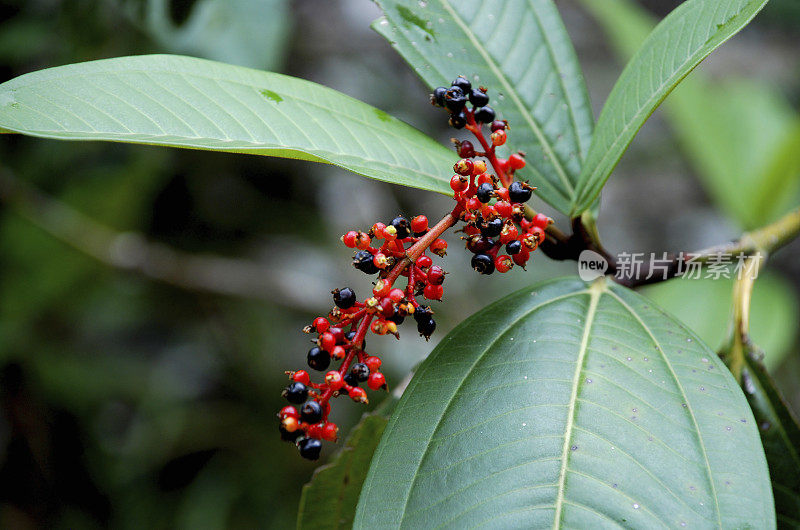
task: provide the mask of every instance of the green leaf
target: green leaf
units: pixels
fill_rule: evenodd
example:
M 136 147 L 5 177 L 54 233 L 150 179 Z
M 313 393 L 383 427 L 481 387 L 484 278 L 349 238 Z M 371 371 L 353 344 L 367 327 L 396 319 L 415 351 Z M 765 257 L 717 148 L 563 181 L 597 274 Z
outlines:
M 580 177 L 572 210 L 573 215 L 579 214 L 593 203 L 635 135 L 647 119 L 664 99 L 702 60 L 746 25 L 766 4 L 768 0 L 687 0 L 660 22 L 625 68 L 610 94 L 598 120 L 595 134 Z
M 451 193 L 448 180 L 453 157 L 449 150 L 415 129 L 382 111 L 330 89 L 301 79 L 193 58 L 167 55 L 149 55 L 96 61 L 53 68 L 24 75 L 0 85 L 0 129 L 40 137 L 69 140 L 101 140 L 275 156 L 330 163 L 371 178 L 443 193 Z
M 359 503 L 354 528 L 461 526 L 545 528 L 549 527 L 590 528 L 617 526 L 636 528 L 672 527 L 773 528 L 775 517 L 767 467 L 757 429 L 743 393 L 720 359 L 691 332 L 640 295 L 619 286 L 562 279 L 520 290 L 472 316 L 445 337 L 419 369 L 395 410 L 376 452 Z
M 800 427 L 776 387 L 773 380 L 759 360 L 747 354 L 746 364 L 742 372 L 742 385 L 758 425 L 770 471 L 777 515 L 777 521 L 780 528 L 800 528 Z
M 798 189 L 800 185 L 800 118 L 777 88 L 763 81 L 730 79 L 716 82 L 696 71 L 679 85 L 665 101 L 665 116 L 674 129 L 698 176 L 716 204 L 745 229 L 752 229 L 774 220 L 798 202 Z M 583 0 L 583 5 L 598 21 L 619 55 L 626 59 L 633 55 L 655 25 L 655 20 L 638 4 L 629 0 L 607 0 L 603 2 Z
M 351 527 L 362 485 L 367 475 L 369 464 L 388 421 L 388 414 L 373 413 L 364 415 L 358 426 L 354 428 L 344 445 L 330 463 L 316 470 L 310 482 L 304 486 L 299 507 L 297 529 L 345 529 Z
M 531 178 L 540 197 L 565 214 L 574 196 L 574 191 L 591 138 L 593 118 L 583 77 L 572 46 L 556 8 L 551 0 L 433 0 L 422 2 L 415 0 L 375 0 L 386 15 L 372 25 L 411 65 L 429 87 L 448 85 L 458 75 L 465 75 L 476 85 L 486 85 L 492 98 L 491 106 L 513 126 L 508 143 L 509 149 L 525 151 L 528 164 L 520 174 L 524 178 Z
M 732 302 L 733 279 L 685 279 L 681 278 L 645 287 L 641 292 L 697 333 L 704 342 L 714 348 L 721 346 L 727 338 Z M 767 353 L 764 360 L 770 370 L 776 369 L 793 348 L 798 337 L 797 323 L 800 318 L 800 311 L 794 288 L 784 277 L 763 272 L 756 283 L 751 301 L 750 334 L 754 341 L 762 346 Z

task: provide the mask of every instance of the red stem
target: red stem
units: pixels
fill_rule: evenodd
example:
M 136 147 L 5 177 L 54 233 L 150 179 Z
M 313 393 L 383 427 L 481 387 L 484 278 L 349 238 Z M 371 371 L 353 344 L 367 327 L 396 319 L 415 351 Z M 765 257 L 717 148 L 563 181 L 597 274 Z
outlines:
M 480 143 L 484 150 L 483 156 L 488 159 L 490 163 L 504 187 L 507 187 L 511 184 L 512 180 L 501 168 L 495 154 L 495 147 L 487 142 L 484 136 L 480 125 L 475 121 L 473 111 L 466 108 L 465 113 L 467 120 L 467 124 L 466 128 L 473 134 Z

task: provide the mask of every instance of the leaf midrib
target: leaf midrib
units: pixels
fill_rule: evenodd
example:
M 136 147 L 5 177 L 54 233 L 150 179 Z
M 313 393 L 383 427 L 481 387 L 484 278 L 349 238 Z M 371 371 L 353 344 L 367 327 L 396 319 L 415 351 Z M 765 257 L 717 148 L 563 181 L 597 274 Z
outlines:
M 453 18 L 471 43 L 484 59 L 496 77 L 501 82 L 520 113 L 529 125 L 553 166 L 563 185 L 568 189 L 570 194 L 574 196 L 574 187 L 567 176 L 559 158 L 555 154 L 554 150 L 533 117 L 518 96 L 516 91 L 510 84 L 506 77 L 471 30 L 460 16 L 455 11 L 447 0 L 440 0 L 443 7 Z

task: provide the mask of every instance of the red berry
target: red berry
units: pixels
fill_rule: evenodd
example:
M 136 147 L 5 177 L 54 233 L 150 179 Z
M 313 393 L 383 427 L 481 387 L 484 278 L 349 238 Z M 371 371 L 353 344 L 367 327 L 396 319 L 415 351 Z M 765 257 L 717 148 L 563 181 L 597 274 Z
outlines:
M 389 265 L 390 261 L 388 257 L 384 254 L 378 251 L 373 257 L 373 264 L 380 269 L 384 269 Z
M 289 405 L 282 408 L 279 413 L 279 418 L 284 419 L 288 417 L 291 417 L 296 419 L 299 418 L 299 413 L 297 409 L 293 406 Z
M 322 436 L 322 432 L 323 428 L 322 424 L 313 424 L 308 427 L 306 434 L 309 438 L 320 439 Z
M 518 238 L 518 231 L 515 225 L 509 222 L 507 222 L 503 227 L 499 239 L 502 244 L 505 244 L 509 242 Z
M 319 336 L 318 342 L 320 347 L 324 350 L 330 352 L 334 347 L 336 345 L 336 341 L 333 335 L 330 332 L 326 332 Z
M 431 252 L 443 258 L 446 254 L 447 246 L 447 242 L 442 239 L 436 239 L 429 247 Z
M 432 263 L 432 259 L 428 256 L 422 255 L 417 259 L 416 264 L 419 267 L 424 269 L 425 268 L 430 267 Z
M 330 353 L 332 358 L 339 360 L 343 359 L 345 357 L 346 351 L 344 347 L 338 345 L 333 348 L 333 349 Z
M 491 134 L 491 138 L 493 146 L 503 146 L 506 142 L 507 136 L 505 130 L 498 129 Z
M 420 215 L 413 218 L 410 223 L 411 227 L 413 233 L 417 233 L 424 232 L 428 229 L 429 222 L 427 217 L 423 215 Z
M 354 401 L 362 403 L 368 403 L 368 399 L 366 393 L 362 388 L 358 387 L 351 387 L 348 391 L 348 396 Z
M 376 372 L 370 374 L 368 381 L 368 385 L 370 389 L 375 390 L 385 387 L 386 383 L 385 377 L 381 372 Z
M 463 158 L 456 162 L 453 167 L 454 171 L 459 175 L 468 176 L 472 173 L 473 169 L 473 161 L 467 158 Z
M 395 241 L 397 237 L 397 230 L 394 226 L 388 225 L 383 230 L 383 238 L 388 242 Z
M 430 300 L 441 300 L 443 293 L 443 287 L 440 285 L 432 285 L 430 284 L 425 286 L 423 293 L 424 297 Z
M 458 151 L 458 155 L 463 158 L 471 158 L 475 156 L 475 152 L 474 147 L 472 143 L 468 141 L 463 141 L 459 144 Z
M 456 192 L 462 192 L 466 190 L 469 185 L 469 181 L 465 177 L 458 175 L 454 175 L 451 179 L 450 183 L 450 187 Z
M 513 255 L 512 260 L 513 258 L 514 263 L 522 267 L 524 267 L 528 260 L 530 256 L 530 252 L 523 246 L 522 250 L 518 254 Z
M 536 239 L 537 245 L 543 241 L 545 240 L 546 234 L 543 228 L 542 228 L 538 226 L 535 226 L 531 228 L 530 232 Z
M 307 371 L 303 370 L 298 370 L 292 374 L 292 379 L 297 382 L 303 383 L 305 385 L 310 385 L 310 375 Z
M 494 204 L 494 208 L 499 215 L 504 218 L 509 218 L 512 212 L 512 207 L 510 203 L 504 200 L 500 200 Z
M 321 438 L 327 441 L 336 442 L 338 438 L 338 428 L 336 424 L 328 422 L 323 426 L 321 434 Z
M 524 168 L 526 164 L 524 157 L 520 153 L 515 153 L 510 155 L 508 161 L 509 165 L 512 169 L 517 170 Z
M 445 277 L 445 273 L 443 269 L 439 266 L 432 266 L 429 271 L 427 276 L 428 282 L 433 285 L 441 285 L 443 282 Z
M 481 160 L 475 160 L 477 161 L 473 161 L 473 169 L 472 174 L 475 175 L 479 175 L 486 172 L 487 168 L 485 161 Z
M 551 222 L 552 224 L 552 219 L 545 215 L 541 213 L 537 213 L 531 221 L 532 225 L 543 229 L 547 227 Z
M 480 174 L 476 180 L 476 184 L 479 188 L 482 184 L 493 184 L 493 182 L 491 176 L 485 173 L 481 174 Z
M 395 288 L 391 290 L 388 294 L 388 298 L 392 301 L 396 303 L 401 301 L 405 297 L 405 293 L 400 289 Z
M 386 296 L 390 291 L 392 287 L 390 282 L 387 280 L 379 280 L 375 285 L 373 289 L 373 294 L 378 298 Z
M 331 390 L 336 391 L 342 388 L 345 383 L 343 378 L 341 374 L 337 371 L 330 371 L 325 375 L 325 380 Z
M 384 230 L 386 227 L 385 223 L 377 222 L 372 226 L 372 233 L 375 238 L 380 239 L 384 239 Z
M 355 231 L 350 231 L 343 235 L 341 239 L 345 246 L 349 248 L 355 248 L 356 243 L 356 239 L 359 234 Z
M 375 334 L 380 335 L 385 335 L 388 331 L 387 326 L 387 322 L 383 320 L 374 320 L 371 325 L 371 329 Z
M 471 210 L 479 210 L 483 203 L 481 203 L 479 199 L 476 198 L 478 197 L 473 197 L 467 201 L 467 208 Z
M 332 334 L 334 338 L 336 344 L 344 344 L 345 340 L 345 333 L 341 328 L 337 327 L 332 327 L 327 331 Z
M 382 363 L 381 359 L 376 356 L 370 356 L 365 359 L 364 362 L 368 367 L 371 372 L 376 372 L 381 367 Z
M 497 272 L 504 273 L 510 270 L 513 266 L 513 262 L 511 257 L 507 255 L 500 255 L 495 258 L 495 265 Z
M 498 130 L 503 130 L 507 128 L 507 122 L 503 120 L 496 120 L 491 123 L 491 124 L 490 128 L 492 132 L 494 132 Z
M 300 426 L 298 419 L 294 417 L 287 417 L 282 420 L 282 425 L 283 429 L 290 433 L 297 431 Z
M 503 187 L 495 191 L 495 195 L 500 199 L 504 201 L 509 201 L 509 193 L 507 188 Z
M 330 326 L 330 324 L 328 320 L 322 317 L 318 317 L 313 321 L 313 325 L 317 332 L 320 333 L 327 331 Z
M 371 238 L 367 233 L 360 232 L 356 239 L 356 248 L 360 250 L 365 250 L 370 247 L 371 243 Z

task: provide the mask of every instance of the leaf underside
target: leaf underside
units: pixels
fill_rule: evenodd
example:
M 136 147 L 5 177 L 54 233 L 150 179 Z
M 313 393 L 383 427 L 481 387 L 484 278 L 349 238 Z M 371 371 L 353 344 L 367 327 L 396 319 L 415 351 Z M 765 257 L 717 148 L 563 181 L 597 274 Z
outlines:
M 574 196 L 574 190 L 591 137 L 594 122 L 583 77 L 571 43 L 552 0 L 433 0 L 422 2 L 415 0 L 375 0 L 386 15 L 372 25 L 400 53 L 429 87 L 446 86 L 458 75 L 465 75 L 476 85 L 488 87 L 492 107 L 512 125 L 508 148 L 525 152 L 528 165 L 518 175 L 538 186 L 537 195 L 566 214 Z M 443 110 L 442 120 L 447 120 Z
M 627 65 L 611 92 L 598 119 L 593 139 L 576 190 L 576 198 L 572 207 L 572 214 L 578 214 L 588 208 L 596 198 L 639 129 L 670 92 L 706 57 L 750 22 L 766 4 L 768 0 L 687 0 L 661 21 Z
M 0 129 L 35 136 L 66 140 L 101 140 L 264 155 L 331 163 L 371 178 L 443 193 L 451 193 L 448 182 L 453 156 L 449 150 L 417 130 L 382 111 L 328 88 L 297 78 L 194 58 L 169 55 L 148 55 L 95 61 L 53 68 L 24 75 L 0 85 Z
M 354 528 L 405 527 L 554 527 L 586 528 L 623 526 L 636 528 L 681 527 L 767 528 L 775 525 L 769 477 L 755 422 L 741 390 L 720 360 L 695 335 L 644 298 L 622 287 L 564 279 L 525 289 L 490 306 L 465 321 L 441 342 L 416 373 L 384 432 L 362 492 Z

